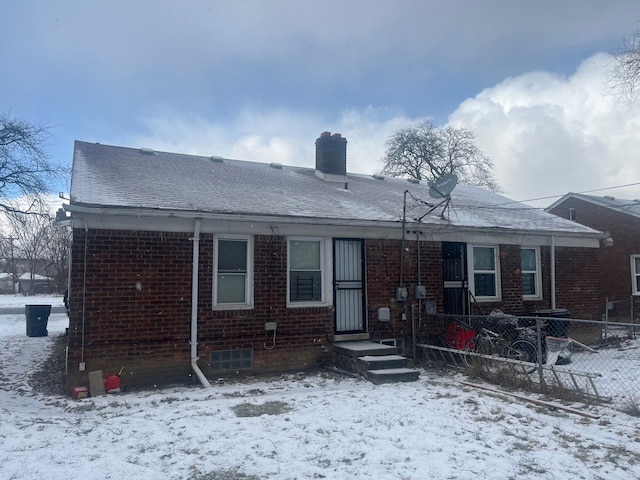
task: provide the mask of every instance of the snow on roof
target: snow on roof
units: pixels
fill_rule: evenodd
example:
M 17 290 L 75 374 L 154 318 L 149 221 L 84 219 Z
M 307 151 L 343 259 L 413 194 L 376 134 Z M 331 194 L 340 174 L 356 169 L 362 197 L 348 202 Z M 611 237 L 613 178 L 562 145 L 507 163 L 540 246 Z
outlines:
M 51 279 L 47 277 L 42 275 L 36 274 L 32 274 L 28 272 L 21 274 L 18 278 L 18 279 L 23 280 L 31 280 L 42 281 L 46 280 L 48 281 Z
M 616 198 L 612 196 L 594 196 L 575 193 L 568 193 L 561 198 L 546 209 L 548 212 L 569 198 L 574 198 L 625 214 L 640 218 L 640 199 L 634 199 L 632 200 Z
M 549 231 L 593 235 L 595 230 L 476 187 L 458 185 L 452 193 L 448 210 L 438 204 L 443 200 L 430 198 L 427 183 L 414 184 L 406 180 L 348 173 L 345 182 L 326 181 L 317 176 L 314 169 L 270 164 L 105 145 L 76 141 L 72 174 L 71 203 L 76 205 L 200 212 L 216 214 L 268 216 L 368 222 L 402 222 L 406 191 L 406 220 L 425 224 L 482 228 L 497 228 L 524 231 Z

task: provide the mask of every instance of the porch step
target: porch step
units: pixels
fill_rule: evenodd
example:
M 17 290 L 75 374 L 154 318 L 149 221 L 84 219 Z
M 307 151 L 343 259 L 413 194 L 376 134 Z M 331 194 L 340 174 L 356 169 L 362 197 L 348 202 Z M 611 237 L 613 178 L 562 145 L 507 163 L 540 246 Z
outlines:
M 407 366 L 407 360 L 405 357 L 398 355 L 366 355 L 357 359 L 358 366 L 361 371 L 403 368 Z
M 368 380 L 377 385 L 387 383 L 410 382 L 416 381 L 419 376 L 419 372 L 416 370 L 408 368 L 388 368 L 390 369 L 367 370 L 364 375 Z
M 363 341 L 359 342 L 341 342 L 333 344 L 333 348 L 337 353 L 351 357 L 359 358 L 365 356 L 369 356 L 388 355 L 396 353 L 396 348 L 392 346 L 373 342 Z
M 408 361 L 406 357 L 396 354 L 396 348 L 392 346 L 368 341 L 359 342 L 341 342 L 333 344 L 334 356 L 337 365 L 348 370 L 358 373 L 368 380 L 375 384 L 417 381 L 419 375 L 418 370 L 407 368 Z

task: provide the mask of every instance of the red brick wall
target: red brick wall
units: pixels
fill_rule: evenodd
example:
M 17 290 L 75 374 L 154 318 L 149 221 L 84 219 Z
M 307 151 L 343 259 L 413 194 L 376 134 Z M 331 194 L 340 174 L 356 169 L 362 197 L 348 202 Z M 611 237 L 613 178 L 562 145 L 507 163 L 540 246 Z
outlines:
M 524 304 L 522 293 L 521 260 L 521 250 L 520 246 L 515 245 L 500 245 L 499 249 L 501 277 L 502 297 L 502 310 L 507 312 L 522 311 Z
M 630 261 L 630 254 L 640 254 L 640 218 L 620 213 L 579 199 L 569 198 L 560 205 L 553 209 L 552 213 L 568 219 L 568 208 L 575 208 L 575 221 L 604 232 L 610 232 L 614 241 L 613 246 L 599 248 L 599 271 L 603 297 L 613 301 L 628 300 L 632 293 Z
M 191 380 L 190 360 L 192 261 L 193 246 L 188 233 L 174 233 L 89 230 L 87 238 L 87 277 L 84 307 L 84 373 L 77 370 L 82 357 L 83 313 L 83 277 L 85 232 L 75 229 L 72 256 L 68 375 L 68 387 L 87 384 L 87 372 L 100 369 L 106 372 L 116 372 L 124 365 L 123 385 L 130 386 Z M 200 244 L 198 326 L 198 364 L 205 374 L 214 378 L 221 373 L 211 370 L 210 355 L 213 351 L 251 349 L 253 353 L 254 371 L 280 371 L 305 368 L 327 361 L 334 327 L 334 313 L 331 307 L 287 308 L 287 239 L 281 236 L 254 236 L 254 308 L 238 310 L 218 310 L 213 308 L 214 240 L 212 234 L 202 234 Z M 409 291 L 409 303 L 397 302 L 395 296 L 400 280 L 400 240 L 365 240 L 368 326 L 372 339 L 405 338 L 405 348 L 411 349 L 411 306 L 416 305 L 415 288 L 419 282 L 427 287 L 427 301 L 434 301 L 441 313 L 443 304 L 441 243 L 420 241 L 420 273 L 417 268 L 418 250 L 415 239 L 405 241 L 402 281 Z M 593 267 L 596 251 L 592 249 L 557 249 L 558 285 L 570 285 L 570 289 L 558 296 L 558 307 L 567 308 L 583 318 L 595 318 Z M 542 249 L 545 301 L 523 303 L 521 293 L 519 246 L 500 246 L 503 302 L 493 305 L 481 304 L 486 313 L 496 306 L 513 315 L 549 306 L 549 249 Z M 390 307 L 391 322 L 378 322 L 379 307 Z M 274 345 L 272 332 L 265 331 L 264 322 L 278 322 Z
M 604 305 L 601 301 L 598 279 L 598 248 L 578 248 L 556 247 L 555 257 L 556 269 L 556 308 L 564 308 L 570 310 L 572 318 L 599 320 L 603 312 Z M 489 314 L 493 308 L 497 308 L 508 314 L 519 315 L 535 315 L 535 310 L 551 309 L 551 262 L 550 247 L 540 247 L 543 298 L 539 300 L 525 300 L 522 295 L 521 262 L 520 246 L 508 245 L 500 245 L 500 265 L 502 296 L 502 302 L 484 302 L 473 305 L 472 314 Z
M 169 380 L 189 374 L 189 325 L 191 297 L 190 290 L 192 247 L 188 234 L 90 230 L 87 237 L 87 277 L 84 307 L 84 360 L 87 370 L 79 373 L 79 365 L 82 359 L 83 311 L 83 275 L 85 234 L 83 230 L 74 230 L 70 298 L 70 312 L 68 376 L 68 386 L 86 383 L 86 372 L 102 368 L 104 373 L 117 371 L 124 366 L 123 377 L 134 383 L 144 379 L 149 369 L 163 370 L 166 366 L 171 366 L 166 375 Z M 186 281 L 176 281 L 177 277 Z
M 597 249 L 579 249 L 563 247 L 556 247 L 556 307 L 569 309 L 572 317 L 589 320 L 601 320 L 604 309 L 604 304 L 601 298 L 601 291 L 598 279 L 599 266 Z
M 440 242 L 420 241 L 420 272 L 418 272 L 418 257 L 417 242 L 413 240 L 406 240 L 403 262 L 402 282 L 408 291 L 409 299 L 406 303 L 396 301 L 396 290 L 400 285 L 400 262 L 401 240 L 366 240 L 367 276 L 367 287 L 369 330 L 372 339 L 376 340 L 390 338 L 404 338 L 406 347 L 410 345 L 412 304 L 417 308 L 418 303 L 415 298 L 416 286 L 420 284 L 426 286 L 427 295 L 426 302 L 435 302 L 441 310 L 443 302 L 442 281 L 442 255 Z M 391 311 L 391 322 L 378 322 L 378 309 L 382 307 L 388 307 Z
M 70 299 L 70 320 L 68 374 L 68 387 L 86 383 L 86 373 L 93 370 L 117 371 L 124 365 L 123 383 L 131 386 L 170 381 L 185 381 L 191 377 L 190 359 L 192 260 L 193 247 L 189 234 L 90 230 L 87 239 L 87 277 L 84 322 L 84 359 L 87 372 L 77 370 L 82 358 L 84 230 L 75 230 L 74 237 Z M 320 362 L 327 354 L 327 339 L 333 324 L 333 311 L 329 308 L 286 308 L 287 273 L 286 268 L 286 238 L 276 236 L 255 236 L 254 241 L 254 309 L 213 311 L 213 284 L 214 244 L 212 235 L 202 235 L 200 245 L 198 325 L 198 343 L 199 365 L 206 374 L 211 373 L 209 363 L 210 351 L 250 348 L 254 350 L 254 369 L 262 371 L 286 370 L 306 367 Z M 273 333 L 264 331 L 264 322 L 277 322 L 275 348 L 267 349 L 273 345 Z
M 201 360 L 199 364 L 206 374 L 210 351 L 252 348 L 254 357 L 254 369 L 262 371 L 292 370 L 317 365 L 328 354 L 327 339 L 333 328 L 333 310 L 327 307 L 301 308 L 287 308 L 287 239 L 281 236 L 255 236 L 254 241 L 254 308 L 250 310 L 212 310 L 214 243 L 211 237 L 201 240 L 199 327 L 199 348 Z M 277 322 L 275 348 L 269 350 L 273 345 L 273 332 L 265 332 L 265 322 Z

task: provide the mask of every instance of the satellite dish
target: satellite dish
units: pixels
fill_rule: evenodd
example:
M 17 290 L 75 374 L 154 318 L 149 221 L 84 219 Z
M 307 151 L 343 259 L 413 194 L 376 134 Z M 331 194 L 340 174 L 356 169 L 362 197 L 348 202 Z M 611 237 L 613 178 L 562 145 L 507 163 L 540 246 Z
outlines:
M 429 195 L 434 198 L 447 198 L 454 189 L 458 182 L 458 178 L 454 173 L 449 173 L 444 175 L 435 181 L 433 182 L 429 182 L 430 189 L 429 190 Z

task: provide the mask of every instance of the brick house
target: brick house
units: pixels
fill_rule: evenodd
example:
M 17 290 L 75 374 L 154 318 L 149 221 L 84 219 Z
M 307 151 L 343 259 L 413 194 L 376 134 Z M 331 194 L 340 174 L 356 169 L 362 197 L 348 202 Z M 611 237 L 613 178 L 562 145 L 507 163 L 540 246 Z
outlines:
M 607 300 L 609 307 L 608 315 L 624 321 L 637 320 L 640 310 L 640 200 L 617 199 L 611 196 L 597 196 L 569 193 L 547 208 L 548 212 L 607 233 L 607 238 L 602 241 L 603 248 L 599 249 L 599 272 L 602 298 L 600 303 L 604 305 Z
M 411 307 L 429 305 L 439 313 L 487 313 L 497 306 L 507 313 L 522 314 L 544 308 L 563 307 L 582 318 L 599 319 L 597 257 L 601 232 L 473 187 L 458 184 L 449 197 L 433 198 L 430 186 L 401 179 L 346 173 L 346 138 L 325 132 L 317 139 L 315 169 L 163 152 L 79 142 L 75 142 L 70 204 L 64 206 L 74 231 L 69 292 L 68 387 L 86 383 L 86 373 L 94 370 L 117 371 L 124 365 L 123 381 L 128 385 L 145 385 L 188 380 L 194 376 L 202 382 L 229 372 L 262 372 L 300 369 L 328 362 L 333 344 L 343 341 L 398 339 L 397 345 L 411 351 Z

